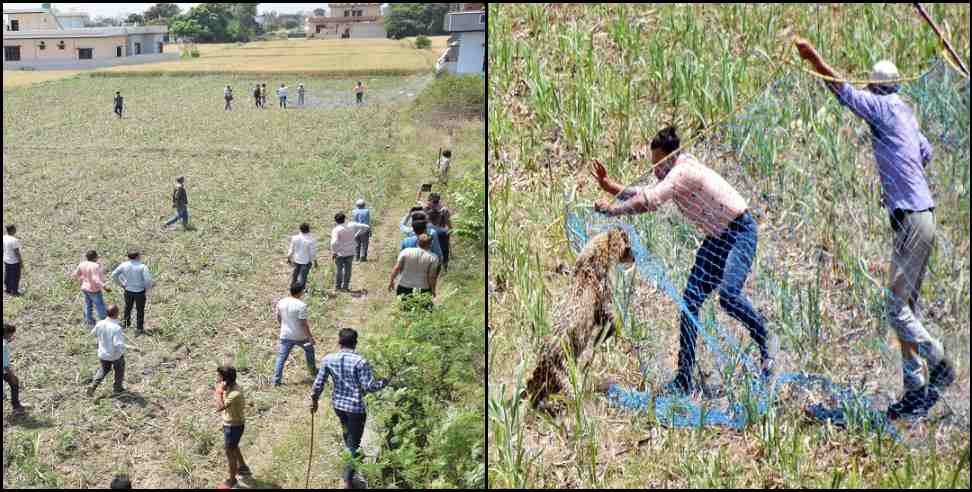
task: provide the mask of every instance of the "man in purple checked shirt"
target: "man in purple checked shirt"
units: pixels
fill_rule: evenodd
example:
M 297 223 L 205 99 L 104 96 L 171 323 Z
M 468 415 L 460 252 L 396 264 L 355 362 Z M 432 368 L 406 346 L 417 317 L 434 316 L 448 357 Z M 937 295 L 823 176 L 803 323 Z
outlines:
M 896 235 L 893 249 L 888 316 L 900 341 L 905 394 L 901 400 L 889 406 L 888 417 L 892 419 L 925 415 L 937 402 L 946 388 L 955 382 L 955 371 L 940 342 L 929 334 L 918 319 L 916 308 L 921 286 L 935 237 L 934 205 L 924 171 L 932 156 L 932 148 L 919 127 L 913 111 L 898 95 L 898 71 L 892 62 L 880 61 L 874 67 L 870 83 L 865 90 L 856 89 L 847 83 L 832 81 L 826 83 L 842 105 L 867 122 L 871 130 L 872 143 L 883 190 L 883 202 L 890 214 L 891 226 Z M 823 60 L 807 40 L 797 39 L 795 43 L 802 59 L 808 61 L 819 74 L 835 79 L 840 78 Z M 926 361 L 930 369 L 929 382 L 925 383 L 923 370 Z

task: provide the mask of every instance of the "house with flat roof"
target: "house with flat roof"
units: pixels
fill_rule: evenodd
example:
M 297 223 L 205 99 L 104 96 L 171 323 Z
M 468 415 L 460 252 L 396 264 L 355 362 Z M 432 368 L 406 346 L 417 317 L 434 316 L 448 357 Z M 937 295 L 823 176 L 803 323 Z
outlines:
M 381 3 L 328 3 L 329 14 L 323 17 L 319 16 L 307 16 L 304 27 L 305 34 L 323 38 L 386 38 L 387 36 L 384 24 L 385 15 Z
M 120 64 L 139 63 L 179 57 L 177 52 L 170 57 L 162 55 L 167 26 L 84 27 L 88 15 L 79 13 L 58 13 L 45 3 L 41 9 L 4 9 L 3 54 L 4 69 L 57 69 L 90 68 Z
M 486 43 L 486 20 L 485 3 L 462 3 L 450 5 L 450 10 L 446 15 L 444 29 L 452 34 L 448 41 L 448 46 L 436 65 L 438 71 L 446 71 L 456 74 L 484 74 L 486 70 L 486 59 L 485 55 Z

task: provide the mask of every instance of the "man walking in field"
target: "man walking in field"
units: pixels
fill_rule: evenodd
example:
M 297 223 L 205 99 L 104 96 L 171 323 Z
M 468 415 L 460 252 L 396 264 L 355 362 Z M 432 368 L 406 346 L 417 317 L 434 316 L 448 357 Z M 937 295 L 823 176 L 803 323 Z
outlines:
M 430 235 L 431 243 L 429 251 L 436 257 L 441 264 L 443 256 L 442 250 L 438 240 L 435 228 L 429 227 L 427 217 L 420 207 L 417 207 L 415 212 L 412 213 L 409 233 L 400 243 L 400 252 L 408 248 L 413 248 L 418 247 L 418 237 L 424 234 Z
M 308 306 L 301 299 L 304 293 L 303 285 L 292 285 L 290 289 L 290 296 L 279 301 L 276 307 L 276 316 L 280 327 L 280 344 L 272 381 L 273 386 L 281 386 L 284 366 L 292 349 L 296 346 L 300 345 L 305 352 L 307 368 L 312 377 L 317 373 L 314 347 L 315 341 L 311 333 L 309 322 Z
M 356 251 L 355 256 L 358 261 L 367 262 L 367 256 L 371 233 L 370 229 L 367 231 L 361 231 L 357 233 L 355 237 L 356 247 Z M 370 221 L 370 211 L 366 206 L 364 199 L 359 199 L 356 203 L 356 207 L 352 213 L 354 222 L 371 226 Z
M 107 310 L 107 318 L 101 321 L 93 328 L 91 335 L 96 337 L 98 344 L 98 357 L 101 365 L 93 378 L 92 383 L 87 390 L 87 396 L 92 396 L 107 374 L 114 370 L 114 394 L 125 392 L 123 385 L 125 370 L 124 347 L 124 337 L 121 327 L 117 324 L 118 307 L 112 303 Z
M 288 263 L 293 265 L 292 285 L 299 286 L 304 289 L 312 264 L 317 267 L 316 250 L 316 241 L 310 234 L 310 226 L 306 223 L 302 223 L 299 228 L 300 233 L 291 238 L 288 254 Z
M 217 368 L 217 382 L 215 392 L 216 412 L 222 414 L 224 437 L 224 447 L 228 462 L 229 474 L 229 479 L 218 485 L 216 489 L 229 489 L 238 488 L 239 480 L 253 476 L 244 460 L 239 447 L 241 439 L 245 429 L 245 397 L 242 389 L 237 382 L 237 369 L 229 365 L 223 365 Z
M 363 103 L 363 99 L 365 88 L 361 81 L 357 81 L 357 83 L 354 89 L 356 96 L 356 103 L 359 105 Z
M 442 254 L 442 268 L 447 273 L 450 259 L 450 231 L 452 227 L 451 220 L 451 213 L 449 209 L 441 205 L 441 196 L 437 193 L 430 193 L 425 209 L 429 224 L 435 229 L 435 233 L 440 243 Z
M 429 294 L 434 298 L 436 294 L 436 288 L 439 272 L 439 259 L 429 252 L 432 242 L 431 237 L 425 234 L 417 236 L 418 246 L 407 248 L 401 251 L 395 266 L 392 272 L 388 287 L 389 291 L 395 288 L 395 280 L 401 275 L 398 284 L 396 295 L 401 298 L 406 299 L 416 294 Z M 432 309 L 432 303 L 428 302 L 424 307 L 428 310 Z
M 224 110 L 231 110 L 231 101 L 233 100 L 233 96 L 231 87 L 228 84 L 224 90 L 224 95 L 225 103 Z
M 440 184 L 444 185 L 448 185 L 448 175 L 450 167 L 452 154 L 450 150 L 447 149 L 443 151 L 437 164 L 438 178 Z
M 303 83 L 299 83 L 298 88 L 298 104 L 302 106 L 304 105 L 304 99 L 305 91 Z
M 16 231 L 16 227 L 12 224 L 5 226 L 6 233 L 3 237 L 4 288 L 5 292 L 9 295 L 14 296 L 19 296 L 19 285 L 21 277 L 23 260 L 22 257 L 19 239 L 15 237 Z
M 371 230 L 368 225 L 352 222 L 346 223 L 346 217 L 344 213 L 339 213 L 335 215 L 336 226 L 332 231 L 331 248 L 336 266 L 335 283 L 335 290 L 350 292 L 350 281 L 356 246 L 355 237 L 358 233 Z
M 889 406 L 888 417 L 892 419 L 925 415 L 937 402 L 946 388 L 955 382 L 955 370 L 939 340 L 931 336 L 917 317 L 918 300 L 929 257 L 935 242 L 934 204 L 924 171 L 932 157 L 932 148 L 921 131 L 913 111 L 898 94 L 899 87 L 895 81 L 899 76 L 896 68 L 890 61 L 881 61 L 874 66 L 870 84 L 866 90 L 859 90 L 846 83 L 829 81 L 825 84 L 842 105 L 867 122 L 872 132 L 872 144 L 881 182 L 884 206 L 888 210 L 891 227 L 895 235 L 892 257 L 890 288 L 891 295 L 887 315 L 899 339 L 903 362 L 902 367 L 905 393 L 901 400 Z M 796 45 L 802 59 L 810 63 L 819 74 L 835 79 L 840 77 L 820 56 L 808 40 L 796 39 Z M 931 371 L 927 383 L 924 378 L 925 363 Z
M 123 106 L 123 98 L 120 94 L 120 91 L 116 91 L 116 94 L 114 98 L 114 111 L 118 116 L 118 118 L 122 118 Z
M 253 94 L 255 102 L 255 107 L 261 107 L 261 95 L 260 86 L 261 85 L 257 84 L 254 90 Z
M 86 260 L 79 264 L 74 273 L 74 277 L 81 282 L 81 288 L 85 301 L 84 320 L 90 326 L 94 326 L 96 322 L 105 318 L 107 313 L 102 291 L 110 292 L 110 288 L 106 284 L 104 269 L 98 262 L 98 255 L 96 251 L 92 250 L 86 253 Z M 97 320 L 93 317 L 93 309 L 97 309 Z
M 183 230 L 189 230 L 188 219 L 189 219 L 188 206 L 188 199 L 183 176 L 176 177 L 176 183 L 172 195 L 172 206 L 176 211 L 176 215 L 163 225 L 161 229 L 165 230 L 179 220 L 182 219 Z
M 387 379 L 375 379 L 369 363 L 355 351 L 358 340 L 358 334 L 354 329 L 344 328 L 339 333 L 339 351 L 328 355 L 323 359 L 313 387 L 311 398 L 311 413 L 317 413 L 318 403 L 324 388 L 329 379 L 333 381 L 332 406 L 341 423 L 345 446 L 354 459 L 360 459 L 359 450 L 367 418 L 367 410 L 363 397 L 368 393 L 378 392 L 388 385 Z M 354 462 L 346 464 L 343 477 L 347 488 L 355 488 L 353 481 L 355 473 Z
M 266 84 L 267 83 L 263 83 L 261 89 L 261 107 L 265 109 L 266 107 L 266 102 L 268 91 Z
M 283 82 L 280 87 L 277 91 L 277 93 L 279 100 L 279 107 L 286 109 L 287 97 L 288 92 L 287 88 Z
M 13 324 L 3 323 L 3 361 L 2 371 L 3 381 L 10 386 L 12 406 L 12 415 L 14 418 L 22 416 L 26 413 L 26 408 L 20 403 L 19 394 L 20 387 L 19 380 L 10 365 L 10 353 L 9 346 L 13 341 L 15 336 L 16 328 Z
M 687 153 L 680 153 L 663 162 L 664 158 L 680 149 L 680 141 L 674 128 L 665 128 L 655 136 L 650 145 L 655 177 L 660 181 L 656 188 L 624 187 L 609 178 L 600 161 L 593 162 L 593 175 L 602 189 L 623 201 L 614 205 L 598 200 L 594 209 L 609 216 L 632 215 L 655 211 L 665 202 L 673 200 L 683 215 L 703 231 L 706 237 L 698 252 L 683 296 L 687 312 L 681 314 L 681 333 L 677 376 L 666 388 L 669 392 L 687 394 L 694 392 L 693 374 L 696 361 L 697 321 L 701 306 L 714 289 L 720 288 L 720 307 L 746 326 L 753 341 L 758 345 L 762 361 L 761 377 L 768 381 L 772 368 L 772 360 L 768 350 L 766 321 L 751 305 L 742 290 L 754 260 L 757 247 L 757 225 L 747 209 L 748 205 L 741 195 L 718 174 Z
M 124 289 L 125 307 L 124 327 L 127 329 L 130 325 L 132 308 L 137 310 L 137 324 L 136 335 L 144 335 L 144 325 L 146 298 L 146 292 L 153 287 L 153 280 L 148 268 L 145 264 L 140 261 L 141 257 L 139 250 L 131 250 L 128 254 L 129 261 L 124 262 L 115 269 L 111 275 L 112 279 Z

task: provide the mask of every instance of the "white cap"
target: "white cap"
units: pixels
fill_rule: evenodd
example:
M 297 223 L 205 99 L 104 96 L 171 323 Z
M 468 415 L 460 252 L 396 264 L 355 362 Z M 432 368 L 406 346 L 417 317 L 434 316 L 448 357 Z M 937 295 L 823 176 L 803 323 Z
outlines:
M 356 206 L 359 207 L 363 207 L 365 206 L 365 202 L 363 199 L 359 199 L 358 201 L 357 199 Z
M 888 81 L 895 81 L 900 78 L 898 70 L 892 62 L 887 60 L 883 60 L 875 64 L 871 76 L 871 81 L 875 83 L 887 82 Z

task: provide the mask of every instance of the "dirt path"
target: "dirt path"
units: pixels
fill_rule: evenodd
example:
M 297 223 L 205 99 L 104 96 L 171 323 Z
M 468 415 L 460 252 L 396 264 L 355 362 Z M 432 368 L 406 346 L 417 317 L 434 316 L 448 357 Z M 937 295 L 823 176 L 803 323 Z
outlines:
M 397 181 L 397 190 L 388 194 L 400 197 L 380 210 L 372 209 L 375 230 L 372 235 L 368 262 L 354 264 L 351 286 L 358 294 L 336 293 L 333 289 L 333 264 L 321 263 L 320 268 L 311 272 L 326 289 L 328 326 L 356 328 L 359 332 L 387 324 L 375 323 L 375 319 L 388 319 L 396 306 L 394 295 L 387 290 L 388 279 L 398 255 L 400 238 L 399 222 L 403 213 L 413 204 L 415 191 L 421 181 L 420 171 L 411 166 L 402 165 Z M 257 485 L 303 487 L 310 442 L 310 416 L 308 405 L 311 384 L 309 378 L 298 383 L 300 371 L 293 368 L 302 364 L 302 354 L 292 354 L 287 376 L 290 380 L 275 398 L 272 418 L 263 420 L 255 434 L 260 438 L 250 445 L 244 440 L 243 451 L 257 479 Z M 310 488 L 343 488 L 341 477 L 343 444 L 340 425 L 330 406 L 330 389 L 325 389 L 315 421 L 314 457 L 311 469 Z M 320 322 L 315 325 L 318 359 L 336 350 L 336 337 L 333 328 L 322 329 Z M 370 417 L 363 437 L 362 450 L 367 459 L 373 459 L 380 448 L 373 426 L 376 419 Z M 261 476 L 273 476 L 279 483 L 268 484 L 258 481 Z M 409 162 L 406 156 L 397 156 L 400 162 Z M 319 290 L 308 295 L 321 295 Z M 289 270 L 277 274 L 289 275 Z M 287 462 L 296 459 L 299 463 Z
M 395 87 L 380 89 L 366 89 L 363 105 L 385 105 L 407 103 L 416 97 L 426 85 L 434 79 L 433 74 L 408 78 L 406 83 Z M 325 109 L 346 108 L 356 106 L 355 96 L 351 90 L 331 91 L 320 90 L 305 95 L 305 105 L 296 105 L 297 97 L 295 88 L 293 99 L 288 98 L 288 109 Z

